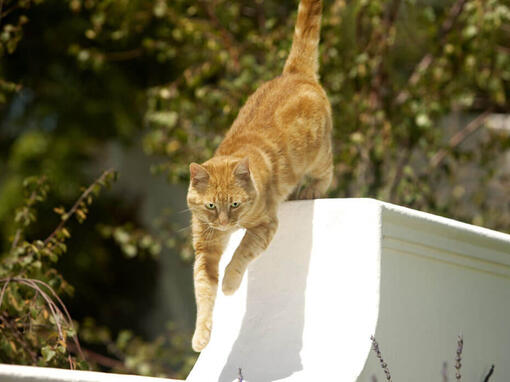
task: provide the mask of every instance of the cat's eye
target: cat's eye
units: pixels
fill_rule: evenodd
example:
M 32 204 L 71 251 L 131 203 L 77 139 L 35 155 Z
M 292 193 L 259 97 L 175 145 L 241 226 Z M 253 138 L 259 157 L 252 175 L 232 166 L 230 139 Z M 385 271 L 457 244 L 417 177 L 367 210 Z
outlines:
M 231 202 L 231 207 L 234 208 L 235 208 L 239 207 L 240 203 L 241 202 L 233 202 L 232 204 Z
M 205 207 L 206 205 L 206 208 L 213 210 L 211 209 L 215 209 L 215 207 L 216 207 L 214 203 L 206 203 Z

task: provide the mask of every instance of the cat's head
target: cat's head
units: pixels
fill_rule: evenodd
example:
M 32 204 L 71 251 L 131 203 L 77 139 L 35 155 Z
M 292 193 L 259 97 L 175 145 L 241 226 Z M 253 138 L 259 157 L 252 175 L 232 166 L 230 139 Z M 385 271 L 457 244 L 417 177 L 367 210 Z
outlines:
M 256 191 L 250 171 L 248 158 L 242 159 L 223 157 L 216 157 L 201 165 L 194 163 L 190 163 L 190 183 L 187 198 L 188 205 L 193 214 L 201 221 L 207 223 L 213 228 L 221 230 L 229 230 L 240 227 L 241 221 L 255 201 Z

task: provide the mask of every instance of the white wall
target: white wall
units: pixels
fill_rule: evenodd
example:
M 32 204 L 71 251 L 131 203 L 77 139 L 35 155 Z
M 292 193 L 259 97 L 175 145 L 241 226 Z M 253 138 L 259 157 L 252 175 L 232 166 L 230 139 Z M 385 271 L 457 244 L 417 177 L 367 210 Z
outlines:
M 330 199 L 285 203 L 280 210 L 280 227 L 268 250 L 251 266 L 239 290 L 232 296 L 218 295 L 211 342 L 199 358 L 187 381 L 194 382 L 232 382 L 237 376 L 238 368 L 242 368 L 245 379 L 250 382 L 290 381 L 294 382 L 343 381 L 371 381 L 374 374 L 382 382 L 385 378 L 370 348 L 370 334 L 375 334 L 395 381 L 442 381 L 441 372 L 443 361 L 449 362 L 449 380 L 454 381 L 453 367 L 457 335 L 461 332 L 465 340 L 461 371 L 465 381 L 482 381 L 491 364 L 495 364 L 494 381 L 509 380 L 510 373 L 510 235 L 500 233 L 369 199 Z M 96 373 L 71 372 L 52 374 L 50 369 L 0 366 L 0 381 L 127 381 L 127 376 L 106 376 Z M 239 231 L 232 239 L 221 263 L 222 272 L 243 234 Z

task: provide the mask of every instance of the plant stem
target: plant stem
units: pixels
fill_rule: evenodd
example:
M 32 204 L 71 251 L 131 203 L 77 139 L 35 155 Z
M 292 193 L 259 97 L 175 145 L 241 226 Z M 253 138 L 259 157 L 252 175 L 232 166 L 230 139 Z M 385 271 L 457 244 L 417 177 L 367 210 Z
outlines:
M 93 192 L 94 188 L 97 184 L 102 182 L 107 176 L 114 172 L 112 169 L 106 171 L 89 186 L 82 194 L 77 200 L 68 212 L 63 215 L 61 221 L 51 234 L 44 240 L 44 245 L 45 247 L 64 226 L 68 220 L 72 217 L 83 201 Z

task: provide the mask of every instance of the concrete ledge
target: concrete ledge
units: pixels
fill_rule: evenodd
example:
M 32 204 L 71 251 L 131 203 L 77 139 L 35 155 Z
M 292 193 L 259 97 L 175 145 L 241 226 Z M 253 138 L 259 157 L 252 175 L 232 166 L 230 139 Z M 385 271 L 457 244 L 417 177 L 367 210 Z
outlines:
M 214 325 L 210 343 L 200 356 L 187 381 L 194 382 L 230 382 L 236 379 L 238 368 L 242 368 L 244 377 L 251 382 L 289 381 L 306 382 L 333 380 L 349 382 L 370 381 L 372 374 L 384 379 L 377 361 L 370 351 L 370 335 L 375 333 L 395 381 L 440 381 L 443 361 L 453 366 L 457 335 L 462 332 L 465 342 L 461 374 L 467 380 L 483 380 L 491 364 L 496 364 L 494 379 L 510 379 L 510 325 L 510 235 L 497 232 L 370 199 L 325 199 L 312 201 L 288 202 L 281 206 L 279 230 L 267 251 L 251 265 L 239 290 L 232 296 L 225 296 L 219 291 L 214 314 Z M 0 365 L 0 381 L 87 381 L 155 382 L 163 379 L 85 372 Z M 233 235 L 219 266 L 222 273 L 243 235 L 242 231 Z M 454 380 L 454 371 L 450 366 L 449 380 Z
M 247 381 L 370 381 L 373 374 L 385 379 L 370 350 L 369 336 L 375 332 L 395 380 L 431 381 L 440 379 L 443 361 L 453 364 L 457 334 L 463 333 L 465 340 L 463 375 L 472 380 L 482 380 L 492 363 L 496 364 L 496 375 L 510 377 L 510 364 L 506 361 L 510 348 L 510 240 L 508 235 L 425 213 L 369 199 L 327 199 L 314 201 L 285 203 L 280 209 L 280 228 L 270 247 L 251 267 L 239 291 L 233 297 L 218 296 L 211 342 L 199 358 L 187 380 L 196 382 L 207 380 L 229 382 L 235 379 L 237 368 L 242 367 Z M 233 237 L 222 261 L 221 270 L 227 264 L 242 234 Z M 448 375 L 454 381 L 453 366 Z
M 279 228 L 269 248 L 250 266 L 241 286 L 235 295 L 228 297 L 219 292 L 214 314 L 211 341 L 199 358 L 187 381 L 207 381 L 232 382 L 237 375 L 238 368 L 243 368 L 243 374 L 248 381 L 312 381 L 329 380 L 334 375 L 337 380 L 354 381 L 363 368 L 370 349 L 368 338 L 375 330 L 378 314 L 381 228 L 381 204 L 371 200 L 352 199 L 348 200 L 333 199 L 325 200 L 288 202 L 281 206 Z M 243 235 L 240 231 L 232 239 L 220 263 L 220 271 L 224 269 Z M 337 370 L 338 359 L 343 359 L 341 371 Z
M 60 381 L 64 382 L 116 382 L 120 381 L 125 382 L 171 382 L 176 380 L 128 375 L 112 374 L 98 372 L 84 371 L 77 371 L 61 369 L 10 365 L 0 364 L 0 382 L 56 382 Z

